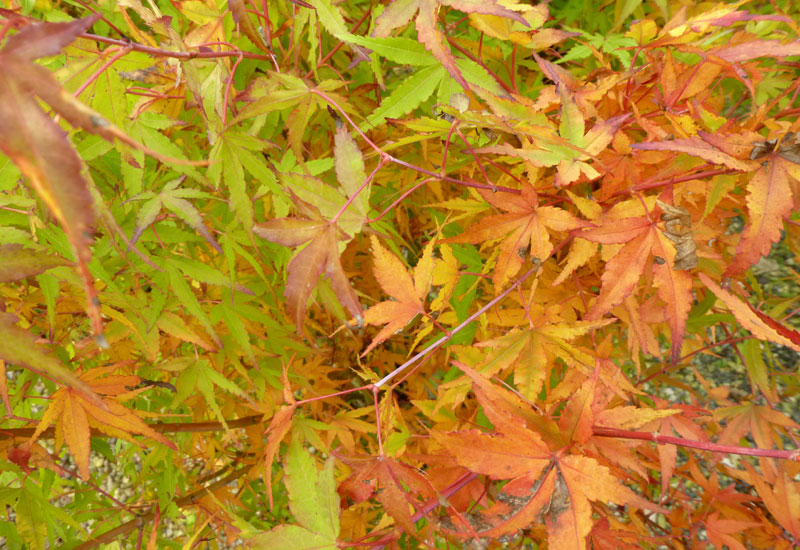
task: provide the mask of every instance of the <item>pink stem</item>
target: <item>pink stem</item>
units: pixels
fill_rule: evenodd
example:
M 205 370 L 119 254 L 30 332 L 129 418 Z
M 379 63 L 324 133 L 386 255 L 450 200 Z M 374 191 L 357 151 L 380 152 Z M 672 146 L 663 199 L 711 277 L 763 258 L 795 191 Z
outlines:
M 363 183 L 345 203 L 331 220 L 330 223 L 335 224 L 339 218 L 346 210 L 355 199 L 369 184 L 373 179 L 379 170 L 385 165 L 387 161 L 383 157 L 379 163 L 365 180 Z
M 367 220 L 365 223 L 369 224 L 377 222 L 381 219 L 389 212 L 393 209 L 408 196 L 412 193 L 417 189 L 427 184 L 431 180 L 429 178 L 422 181 L 414 186 L 410 189 L 405 192 L 388 207 L 375 218 Z
M 379 450 L 379 455 L 383 457 L 384 456 L 384 451 L 382 441 L 381 426 L 381 422 L 378 396 L 379 388 L 377 385 L 374 385 L 372 389 L 374 405 L 375 409 L 376 417 L 376 431 L 377 439 Z
M 310 92 L 316 94 L 336 108 L 342 116 L 370 146 L 373 149 L 382 157 L 382 160 L 390 156 L 384 152 L 371 140 L 365 135 L 338 103 L 323 92 L 316 89 L 311 89 Z
M 123 49 L 112 57 L 96 71 L 78 88 L 74 94 L 76 98 L 94 81 L 115 62 L 133 50 L 129 47 Z
M 609 437 L 650 441 L 660 444 L 668 444 L 704 450 L 714 452 L 783 459 L 791 460 L 800 462 L 800 450 L 784 450 L 753 448 L 720 444 L 709 442 L 692 440 L 650 432 L 639 432 L 606 427 L 593 426 L 593 434 L 600 437 Z
M 419 352 L 376 383 L 374 385 L 376 389 L 384 385 L 416 362 L 430 353 L 446 342 L 485 312 L 507 296 L 511 292 L 537 271 L 539 266 L 532 268 L 515 281 L 512 285 L 478 310 L 456 327 L 448 334 L 443 336 L 423 350 Z
M 243 57 L 239 56 L 233 66 L 225 89 L 224 100 L 224 111 L 222 114 L 222 125 L 225 126 L 227 121 L 227 117 L 229 98 L 230 91 L 234 77 L 236 69 L 243 59 Z
M 95 41 L 129 48 L 134 51 L 137 51 L 161 57 L 168 57 L 180 59 L 195 59 L 204 58 L 208 59 L 226 57 L 236 57 L 240 56 L 251 59 L 270 60 L 269 56 L 236 50 L 217 52 L 212 51 L 208 52 L 199 52 L 197 51 L 185 52 L 165 50 L 136 43 L 125 40 L 115 39 L 89 33 L 81 33 L 80 37 Z

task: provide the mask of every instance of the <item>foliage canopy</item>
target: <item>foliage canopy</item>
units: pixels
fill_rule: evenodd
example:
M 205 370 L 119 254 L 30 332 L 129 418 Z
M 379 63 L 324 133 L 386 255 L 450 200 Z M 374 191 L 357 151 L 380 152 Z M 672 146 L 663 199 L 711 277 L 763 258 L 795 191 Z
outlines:
M 215 548 L 243 539 L 256 548 L 646 548 L 786 549 L 800 545 L 800 436 L 797 320 L 800 241 L 800 12 L 794 2 L 564 1 L 531 5 L 512 0 L 272 1 L 237 0 L 9 2 L 0 11 L 0 388 L 5 414 L 0 429 L 0 536 L 9 548 Z

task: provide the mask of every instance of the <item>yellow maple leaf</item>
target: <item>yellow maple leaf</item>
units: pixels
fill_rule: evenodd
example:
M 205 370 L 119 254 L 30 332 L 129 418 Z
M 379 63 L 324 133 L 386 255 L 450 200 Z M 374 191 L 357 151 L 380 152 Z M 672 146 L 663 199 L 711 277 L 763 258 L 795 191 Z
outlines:
M 136 385 L 140 380 L 137 376 L 101 376 L 111 371 L 101 367 L 82 374 L 79 378 L 101 397 L 104 409 L 85 397 L 85 395 L 70 388 L 61 388 L 52 395 L 49 405 L 38 425 L 28 445 L 32 444 L 51 424 L 55 423 L 55 446 L 58 450 L 65 441 L 76 462 L 82 479 L 89 479 L 89 461 L 91 428 L 96 429 L 114 437 L 120 437 L 136 444 L 142 445 L 133 438 L 134 434 L 146 436 L 176 450 L 173 443 L 151 427 L 132 411 L 120 404 L 117 400 L 125 397 L 126 384 Z
M 372 244 L 374 259 L 374 274 L 382 289 L 395 300 L 382 301 L 368 309 L 363 316 L 365 324 L 380 325 L 385 324 L 362 354 L 363 357 L 392 334 L 406 326 L 416 315 L 425 313 L 424 300 L 430 289 L 433 273 L 434 263 L 432 253 L 432 243 L 429 243 L 413 272 L 413 280 L 399 259 L 384 248 L 376 237 L 372 236 Z

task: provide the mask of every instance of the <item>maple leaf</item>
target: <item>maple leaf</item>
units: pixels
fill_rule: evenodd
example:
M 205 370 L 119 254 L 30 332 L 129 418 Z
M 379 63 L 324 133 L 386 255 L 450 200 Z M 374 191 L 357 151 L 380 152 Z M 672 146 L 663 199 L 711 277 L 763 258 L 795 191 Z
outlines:
M 708 533 L 709 541 L 717 547 L 722 548 L 726 546 L 732 550 L 746 550 L 747 547 L 742 543 L 736 535 L 741 533 L 745 530 L 761 526 L 761 523 L 734 519 L 721 519 L 719 512 L 714 512 L 706 519 L 704 523 Z
M 81 173 L 81 160 L 64 133 L 48 114 L 43 111 L 30 89 L 38 89 L 40 95 L 49 88 L 61 89 L 47 70 L 32 63 L 35 58 L 53 55 L 98 20 L 98 15 L 89 18 L 68 23 L 29 26 L 7 40 L 0 54 L 0 65 L 5 76 L 0 83 L 0 150 L 16 163 L 64 229 L 77 254 L 77 258 L 84 275 L 84 282 L 88 293 L 91 286 L 86 265 L 91 257 L 89 245 L 94 224 L 92 198 L 87 184 Z M 96 335 L 102 334 L 99 308 L 90 306 Z M 26 75 L 26 82 L 10 75 Z
M 275 411 L 266 432 L 267 436 L 267 443 L 265 449 L 265 468 L 266 472 L 265 479 L 268 495 L 268 501 L 271 509 L 273 508 L 272 471 L 273 460 L 281 442 L 292 426 L 292 420 L 296 407 L 293 398 L 290 403 Z
M 788 472 L 786 467 L 781 467 L 777 477 L 771 487 L 766 482 L 762 475 L 758 474 L 750 464 L 745 463 L 751 482 L 755 487 L 759 495 L 763 500 L 768 510 L 777 521 L 795 541 L 800 537 L 800 484 L 794 480 L 792 474 Z
M 583 318 L 590 320 L 597 319 L 622 302 L 634 289 L 638 283 L 657 237 L 651 221 L 646 216 L 607 221 L 598 227 L 576 232 L 576 235 L 586 240 L 603 244 L 613 244 L 626 243 L 607 263 L 602 276 L 602 286 L 596 302 Z
M 42 273 L 53 267 L 71 265 L 69 261 L 62 258 L 26 248 L 19 244 L 1 244 L 0 250 L 0 282 L 14 281 Z
M 359 321 L 362 317 L 363 310 L 345 274 L 340 261 L 337 236 L 339 232 L 337 227 L 324 221 L 294 218 L 280 218 L 257 224 L 253 232 L 270 241 L 287 246 L 298 246 L 309 243 L 290 260 L 287 269 L 288 274 L 284 294 L 290 314 L 298 331 L 302 329 L 308 301 L 321 274 L 324 270 L 338 299 Z
M 554 180 L 556 186 L 565 186 L 577 180 L 582 173 L 589 179 L 595 179 L 600 177 L 600 173 L 586 162 L 592 157 L 597 155 L 609 145 L 620 126 L 628 119 L 629 115 L 621 115 L 597 123 L 589 131 L 585 133 L 585 122 L 583 114 L 571 93 L 565 85 L 558 85 L 557 90 L 562 104 L 559 131 L 560 136 L 568 141 L 574 148 L 568 154 L 565 150 L 565 158 L 559 161 L 557 174 Z M 552 148 L 555 153 L 559 148 Z M 544 148 L 548 148 L 548 144 L 544 144 Z
M 187 397 L 197 391 L 202 394 L 206 402 L 225 429 L 228 430 L 228 425 L 216 400 L 214 388 L 218 387 L 248 400 L 247 394 L 233 382 L 215 370 L 209 361 L 205 359 L 201 359 L 194 362 L 182 371 L 176 384 L 177 392 L 170 407 L 175 408 Z
M 780 335 L 797 345 L 800 345 L 800 332 L 785 325 L 779 322 L 765 313 L 757 309 L 750 303 L 746 302 L 747 305 L 756 316 L 767 325 Z
M 304 156 L 302 139 L 309 127 L 309 123 L 317 111 L 327 105 L 325 101 L 316 91 L 322 92 L 329 98 L 334 100 L 340 105 L 349 110 L 346 98 L 332 91 L 345 86 L 342 81 L 330 79 L 322 81 L 315 86 L 310 86 L 308 82 L 297 76 L 284 73 L 269 72 L 269 87 L 267 93 L 255 99 L 244 108 L 233 122 L 239 122 L 275 111 L 293 107 L 292 111 L 287 120 L 287 126 L 289 143 L 296 159 L 302 164 Z
M 349 32 L 345 19 L 341 12 L 339 5 L 335 5 L 329 0 L 309 0 L 310 6 L 315 10 L 317 18 L 324 28 L 335 37 L 343 42 L 347 43 L 352 36 Z M 360 47 L 349 44 L 354 54 L 353 66 L 361 61 L 370 61 L 369 54 Z M 299 4 L 307 4 L 302 0 L 290 0 Z M 316 67 L 314 71 L 316 75 Z
M 750 171 L 752 168 L 752 164 L 738 159 L 714 147 L 700 137 L 692 137 L 692 138 L 632 144 L 630 148 L 645 150 L 673 151 L 685 153 L 702 159 L 714 164 L 723 165 L 734 170 L 745 171 Z
M 672 337 L 671 358 L 674 363 L 679 359 L 681 346 L 692 301 L 692 278 L 686 271 L 677 269 L 675 248 L 671 239 L 657 231 L 648 217 L 633 217 L 606 221 L 597 227 L 585 229 L 573 234 L 589 241 L 604 244 L 625 244 L 607 263 L 601 279 L 603 284 L 596 302 L 583 318 L 590 320 L 597 319 L 625 300 L 634 291 L 643 273 L 651 254 L 662 260 L 654 263 L 654 278 L 659 297 L 667 304 L 667 314 Z
M 735 63 L 755 59 L 761 57 L 770 57 L 779 58 L 800 55 L 800 41 L 796 40 L 788 43 L 782 43 L 777 40 L 755 40 L 747 42 L 741 43 L 731 46 L 727 46 L 716 48 L 709 52 L 727 61 Z
M 614 322 L 614 319 L 600 319 L 592 321 L 575 321 L 571 323 L 542 321 L 532 312 L 535 327 L 522 331 L 514 330 L 505 335 L 481 342 L 480 347 L 492 347 L 498 350 L 481 370 L 482 375 L 491 376 L 513 365 L 514 383 L 523 396 L 532 400 L 536 399 L 549 375 L 557 357 L 570 366 L 585 369 L 594 359 L 570 342 L 575 339 Z
M 656 511 L 666 512 L 662 508 L 640 497 L 619 482 L 610 470 L 592 458 L 578 455 L 569 455 L 557 460 L 558 472 L 563 478 L 565 499 L 568 503 L 556 514 L 552 509 L 547 519 L 548 543 L 554 548 L 559 548 L 583 550 L 586 546 L 586 539 L 592 528 L 592 511 L 589 501 L 623 503 Z M 550 475 L 556 475 L 554 470 Z
M 23 366 L 56 382 L 74 390 L 99 407 L 103 407 L 103 402 L 90 386 L 65 365 L 55 356 L 47 352 L 46 348 L 36 343 L 36 339 L 33 334 L 28 331 L 16 326 L 16 317 L 8 313 L 0 312 L 0 334 L 3 344 L 0 348 L 0 360 L 6 361 L 12 364 Z M 3 374 L 6 366 L 3 366 Z
M 595 180 L 601 175 L 588 161 L 602 152 L 611 142 L 620 127 L 629 115 L 621 115 L 596 123 L 589 131 L 585 133 L 585 119 L 572 93 L 567 91 L 566 86 L 562 85 L 558 87 L 562 105 L 561 118 L 557 133 L 549 126 L 535 127 L 535 139 L 530 143 L 524 142 L 522 148 L 514 148 L 507 144 L 479 148 L 477 152 L 509 155 L 521 158 L 537 167 L 546 167 L 557 166 L 557 172 L 553 181 L 557 187 L 567 186 L 580 178 L 582 174 L 588 179 Z
M 758 313 L 755 309 L 721 287 L 705 274 L 701 273 L 698 276 L 705 286 L 719 299 L 725 304 L 743 328 L 749 331 L 759 339 L 771 341 L 788 347 L 796 351 L 800 351 L 800 341 L 795 332 L 783 326 L 775 320 L 765 321 L 768 317 L 762 313 Z
M 102 336 L 102 318 L 93 279 L 88 267 L 92 255 L 90 247 L 94 225 L 94 209 L 91 191 L 82 173 L 82 160 L 62 129 L 39 105 L 37 96 L 72 125 L 111 142 L 117 140 L 162 159 L 166 157 L 142 146 L 104 118 L 69 94 L 44 66 L 34 63 L 35 59 L 54 55 L 101 18 L 96 14 L 86 18 L 65 23 L 48 23 L 29 25 L 7 39 L 0 53 L 0 69 L 6 77 L 0 83 L 0 150 L 18 166 L 63 228 L 76 254 L 76 259 L 88 300 L 87 308 L 94 332 L 101 346 L 107 345 Z
M 638 540 L 638 534 L 632 530 L 623 530 L 625 525 L 619 525 L 619 529 L 611 529 L 610 523 L 608 518 L 601 518 L 594 526 L 590 534 L 591 540 L 591 547 L 595 550 L 636 550 L 642 547 L 636 543 Z M 631 542 L 626 541 L 630 538 Z
M 340 527 L 339 519 L 340 507 L 336 487 L 333 456 L 327 460 L 322 472 L 318 471 L 313 458 L 296 438 L 289 446 L 285 467 L 286 475 L 285 479 L 289 498 L 289 507 L 294 517 L 300 525 L 280 525 L 267 532 L 260 533 L 249 542 L 253 547 L 268 550 L 275 548 L 290 548 L 300 550 L 336 550 Z
M 678 362 L 687 322 L 693 302 L 692 287 L 692 278 L 690 274 L 679 266 L 680 259 L 676 261 L 677 253 L 671 252 L 672 244 L 664 240 L 665 234 L 658 234 L 659 239 L 653 243 L 653 253 L 659 258 L 665 259 L 662 263 L 654 262 L 653 270 L 654 274 L 654 282 L 658 295 L 666 305 L 666 312 L 671 334 L 671 360 L 673 364 Z
M 638 428 L 653 421 L 672 416 L 682 412 L 677 409 L 662 410 L 647 408 L 642 408 L 630 406 L 623 406 L 599 411 L 595 417 L 595 425 L 602 426 L 616 427 L 622 429 L 633 429 Z
M 595 422 L 594 402 L 600 370 L 596 368 L 592 375 L 575 391 L 567 401 L 566 405 L 559 418 L 559 427 L 568 439 L 582 446 L 593 435 L 592 428 Z
M 597 244 L 582 238 L 576 237 L 571 244 L 567 257 L 562 270 L 558 277 L 553 281 L 552 285 L 557 286 L 561 284 L 580 267 L 584 265 L 594 256 L 597 251 Z
M 748 222 L 743 231 L 733 259 L 726 269 L 723 277 L 733 277 L 741 274 L 769 252 L 772 245 L 780 240 L 784 221 L 793 210 L 792 190 L 788 178 L 800 180 L 800 165 L 787 160 L 779 151 L 770 154 L 767 162 L 753 174 L 748 184 L 747 204 L 748 208 Z
M 490 476 L 494 480 L 510 479 L 530 475 L 535 479 L 550 462 L 551 453 L 540 437 L 534 432 L 517 427 L 511 431 L 506 431 L 500 434 L 488 435 L 476 430 L 472 430 L 450 433 L 432 432 L 437 442 L 456 458 L 459 464 L 475 472 Z
M 345 246 L 338 241 L 346 241 L 361 230 L 369 209 L 369 181 L 365 175 L 363 156 L 355 141 L 341 122 L 337 121 L 337 129 L 334 139 L 334 164 L 341 191 L 313 177 L 294 173 L 280 173 L 281 177 L 295 201 L 297 208 L 308 218 L 278 218 L 254 225 L 254 232 L 265 239 L 285 246 L 296 247 L 306 244 L 289 262 L 285 295 L 291 316 L 299 332 L 304 320 L 307 304 L 320 275 L 324 270 L 339 301 L 361 324 L 363 310 L 343 270 L 339 255 Z
M 755 448 L 774 448 L 776 444 L 782 448 L 781 439 L 787 434 L 800 429 L 800 425 L 784 414 L 768 406 L 758 405 L 752 401 L 737 405 L 713 410 L 713 418 L 718 421 L 726 420 L 725 427 L 719 435 L 718 442 L 722 444 L 739 444 L 742 438 L 748 437 L 752 439 Z M 775 461 L 759 457 L 758 461 L 763 477 L 773 482 L 778 474 L 778 467 Z
M 591 225 L 563 209 L 553 206 L 540 206 L 538 195 L 531 185 L 524 184 L 521 195 L 514 195 L 509 193 L 497 194 L 482 189 L 478 191 L 487 202 L 506 213 L 483 218 L 460 235 L 444 240 L 443 243 L 467 243 L 474 244 L 483 243 L 505 237 L 499 246 L 499 253 L 492 278 L 497 294 L 501 291 L 506 283 L 518 272 L 523 263 L 522 253 L 529 253 L 534 262 L 543 262 L 550 256 L 554 247 L 550 240 L 550 231 L 569 231 Z
M 86 371 L 79 378 L 93 390 L 102 395 L 101 407 L 71 388 L 61 388 L 51 396 L 50 402 L 30 440 L 31 445 L 52 423 L 56 424 L 56 449 L 61 449 L 62 441 L 66 443 L 77 464 L 81 478 L 85 480 L 90 477 L 89 467 L 90 437 L 92 427 L 113 437 L 120 437 L 143 448 L 142 443 L 132 437 L 133 434 L 144 435 L 176 451 L 178 449 L 174 444 L 145 423 L 137 414 L 118 403 L 142 380 L 137 376 L 103 376 L 118 368 L 113 365 L 109 367 L 100 367 Z
M 358 456 L 356 457 L 339 457 L 342 461 L 353 469 L 353 473 L 339 485 L 339 494 L 357 504 L 374 495 L 397 524 L 410 534 L 416 533 L 412 520 L 412 510 L 417 511 L 428 501 L 437 497 L 437 492 L 426 477 L 417 469 L 386 456 L 375 457 Z
M 334 137 L 334 161 L 337 178 L 346 196 L 352 198 L 353 213 L 360 223 L 366 220 L 369 209 L 369 202 L 370 190 L 363 188 L 370 183 L 365 174 L 365 166 L 363 156 L 357 144 L 344 124 L 337 118 L 336 124 L 337 128 Z M 357 232 L 360 226 L 352 231 Z
M 381 37 L 388 36 L 393 29 L 406 25 L 416 13 L 415 23 L 419 39 L 452 76 L 466 91 L 470 88 L 458 67 L 444 35 L 437 27 L 437 17 L 440 7 L 445 6 L 454 8 L 469 14 L 482 14 L 499 16 L 515 20 L 530 28 L 529 23 L 517 13 L 505 7 L 495 0 L 393 0 L 376 20 L 372 36 Z
M 473 381 L 475 394 L 485 413 L 495 426 L 497 433 L 482 433 L 476 430 L 448 433 L 432 430 L 432 437 L 451 454 L 459 465 L 497 480 L 512 479 L 503 489 L 504 493 L 519 497 L 521 505 L 510 511 L 507 506 L 497 506 L 486 511 L 497 515 L 488 529 L 478 531 L 477 535 L 495 537 L 528 527 L 533 519 L 545 517 L 548 529 L 548 544 L 555 548 L 585 548 L 585 540 L 592 528 L 592 513 L 589 501 L 624 503 L 661 511 L 660 507 L 645 500 L 621 484 L 608 469 L 593 458 L 577 455 L 565 455 L 551 451 L 536 431 L 532 430 L 518 410 L 525 407 L 518 397 L 494 387 L 478 373 L 468 367 L 460 366 Z M 578 424 L 585 426 L 577 431 L 587 436 L 592 416 L 585 414 L 585 403 L 591 400 L 592 386 L 588 385 L 575 399 Z M 482 518 L 491 519 L 485 513 Z M 574 420 L 566 420 L 567 425 Z
M 436 297 L 432 302 L 430 307 L 432 312 L 439 311 L 443 309 L 451 297 L 459 280 L 459 263 L 454 255 L 450 246 L 443 244 L 440 248 L 441 259 L 436 259 L 432 277 L 432 284 L 441 286 Z
M 374 274 L 382 289 L 394 299 L 381 302 L 364 311 L 364 323 L 375 325 L 387 324 L 378 333 L 370 344 L 361 355 L 363 357 L 394 333 L 404 327 L 418 315 L 425 315 L 424 301 L 429 292 L 432 280 L 434 264 L 432 254 L 432 242 L 427 245 L 420 260 L 414 270 L 413 278 L 409 275 L 401 261 L 383 247 L 375 236 L 371 236 L 374 264 Z
M 194 189 L 182 189 L 178 186 L 186 179 L 183 177 L 166 183 L 160 193 L 146 192 L 131 198 L 132 201 L 139 200 L 145 201 L 138 210 L 135 228 L 130 240 L 130 246 L 134 245 L 145 230 L 154 222 L 161 211 L 162 207 L 169 209 L 204 237 L 206 241 L 219 252 L 222 253 L 222 249 L 206 227 L 200 214 L 186 198 L 212 198 L 210 194 Z

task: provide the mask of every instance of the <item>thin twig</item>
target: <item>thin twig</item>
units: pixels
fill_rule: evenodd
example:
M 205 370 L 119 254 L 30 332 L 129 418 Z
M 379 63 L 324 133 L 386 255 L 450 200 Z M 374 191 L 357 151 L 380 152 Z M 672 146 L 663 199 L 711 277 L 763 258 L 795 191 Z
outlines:
M 131 50 L 145 53 L 159 57 L 164 57 L 182 59 L 213 59 L 225 57 L 241 57 L 250 59 L 271 60 L 270 56 L 241 51 L 242 50 L 220 51 L 192 51 L 186 52 L 166 50 L 132 42 L 125 40 L 115 39 L 89 33 L 81 33 L 80 37 L 99 42 L 130 48 Z
M 143 528 L 145 524 L 153 520 L 156 516 L 155 507 L 148 512 L 139 515 L 115 528 L 100 535 L 91 537 L 89 540 L 73 548 L 73 550 L 90 550 L 98 547 L 102 544 L 107 544 L 112 542 L 118 538 L 127 534 L 137 528 Z M 201 497 L 218 489 L 245 475 L 250 470 L 249 466 L 238 469 L 227 476 L 207 486 L 201 488 L 173 502 L 180 508 L 194 505 Z
M 733 454 L 800 461 L 800 450 L 785 450 L 754 448 L 731 445 L 727 445 L 704 441 L 691 440 L 679 437 L 663 435 L 651 432 L 639 432 L 606 427 L 593 426 L 593 435 L 601 437 L 608 437 L 626 439 L 634 439 L 650 441 L 660 444 L 668 444 L 720 453 Z

